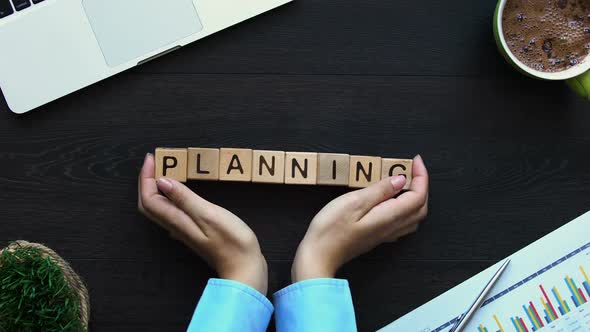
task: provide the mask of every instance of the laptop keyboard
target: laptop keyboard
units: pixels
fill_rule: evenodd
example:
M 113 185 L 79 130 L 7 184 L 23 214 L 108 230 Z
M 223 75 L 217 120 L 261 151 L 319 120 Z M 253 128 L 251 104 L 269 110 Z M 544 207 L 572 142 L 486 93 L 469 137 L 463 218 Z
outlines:
M 45 0 L 32 0 L 0 0 L 0 18 L 8 16 L 12 14 L 16 11 L 20 11 L 27 8 L 31 7 L 32 4 L 37 4 Z

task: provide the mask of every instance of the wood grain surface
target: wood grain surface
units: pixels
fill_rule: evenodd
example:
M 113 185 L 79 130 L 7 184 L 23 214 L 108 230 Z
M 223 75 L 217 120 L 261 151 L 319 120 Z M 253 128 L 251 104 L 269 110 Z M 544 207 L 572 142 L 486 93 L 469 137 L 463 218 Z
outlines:
M 360 332 L 375 330 L 541 236 L 590 209 L 590 103 L 577 98 L 563 83 L 535 81 L 516 73 L 498 54 L 491 31 L 495 1 L 397 1 L 299 0 L 281 8 L 21 116 L 12 115 L 3 102 L 0 107 L 0 244 L 19 239 L 45 243 L 67 258 L 88 283 L 92 304 L 92 331 L 184 331 L 207 279 L 215 275 L 203 262 L 136 212 L 137 176 L 144 154 L 159 146 L 240 147 L 268 150 L 329 152 L 409 158 L 420 152 L 431 174 L 431 212 L 418 233 L 391 245 L 385 245 L 347 265 L 339 276 L 350 279 Z M 342 188 L 211 182 L 191 182 L 192 190 L 240 215 L 256 232 L 269 262 L 271 293 L 289 284 L 290 260 L 312 217 L 326 203 L 349 189 Z

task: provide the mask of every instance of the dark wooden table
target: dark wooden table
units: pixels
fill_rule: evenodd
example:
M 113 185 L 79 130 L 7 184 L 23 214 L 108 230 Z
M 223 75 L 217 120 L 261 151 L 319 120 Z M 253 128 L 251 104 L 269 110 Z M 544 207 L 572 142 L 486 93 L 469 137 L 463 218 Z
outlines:
M 1 207 L 0 244 L 19 239 L 43 242 L 60 252 L 86 280 L 92 297 L 92 331 L 184 331 L 207 279 L 215 275 L 204 263 L 136 212 L 136 176 L 145 153 L 159 146 L 245 147 L 299 151 L 326 151 L 398 157 L 423 155 L 431 174 L 431 213 L 418 233 L 395 244 L 383 246 L 348 265 L 339 276 L 350 279 L 360 331 L 375 330 L 532 241 L 590 209 L 590 104 L 571 93 L 564 84 L 538 81 L 521 76 L 503 61 L 496 49 L 491 31 L 495 1 L 382 1 L 301 0 L 213 36 L 163 58 L 83 90 L 21 117 L 0 106 L 0 201 Z M 346 190 L 330 188 L 218 183 L 191 183 L 191 187 L 205 197 L 237 213 L 256 231 L 270 266 L 270 292 L 288 285 L 292 256 L 312 217 L 323 205 Z

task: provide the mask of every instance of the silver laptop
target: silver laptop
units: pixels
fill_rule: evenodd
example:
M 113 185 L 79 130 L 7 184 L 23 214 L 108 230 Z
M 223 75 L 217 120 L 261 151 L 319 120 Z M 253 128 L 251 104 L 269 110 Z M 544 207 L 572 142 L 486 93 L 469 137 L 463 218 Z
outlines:
M 56 99 L 185 45 L 292 0 L 0 0 L 0 86 L 10 109 L 16 113 L 24 113 Z

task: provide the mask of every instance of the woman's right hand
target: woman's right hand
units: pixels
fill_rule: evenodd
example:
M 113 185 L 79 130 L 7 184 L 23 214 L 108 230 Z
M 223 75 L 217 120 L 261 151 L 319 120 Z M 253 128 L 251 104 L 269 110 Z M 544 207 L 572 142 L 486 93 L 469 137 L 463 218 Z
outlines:
M 413 165 L 413 178 L 410 190 L 397 196 L 405 185 L 406 179 L 402 176 L 385 179 L 369 187 L 346 194 L 332 201 L 318 213 L 312 221 L 303 240 L 300 244 L 292 268 L 292 282 L 315 278 L 333 278 L 340 267 L 352 259 L 371 250 L 382 243 L 395 241 L 408 234 L 416 231 L 420 222 L 426 217 L 428 210 L 428 191 L 429 183 L 427 170 L 421 157 L 416 156 Z

